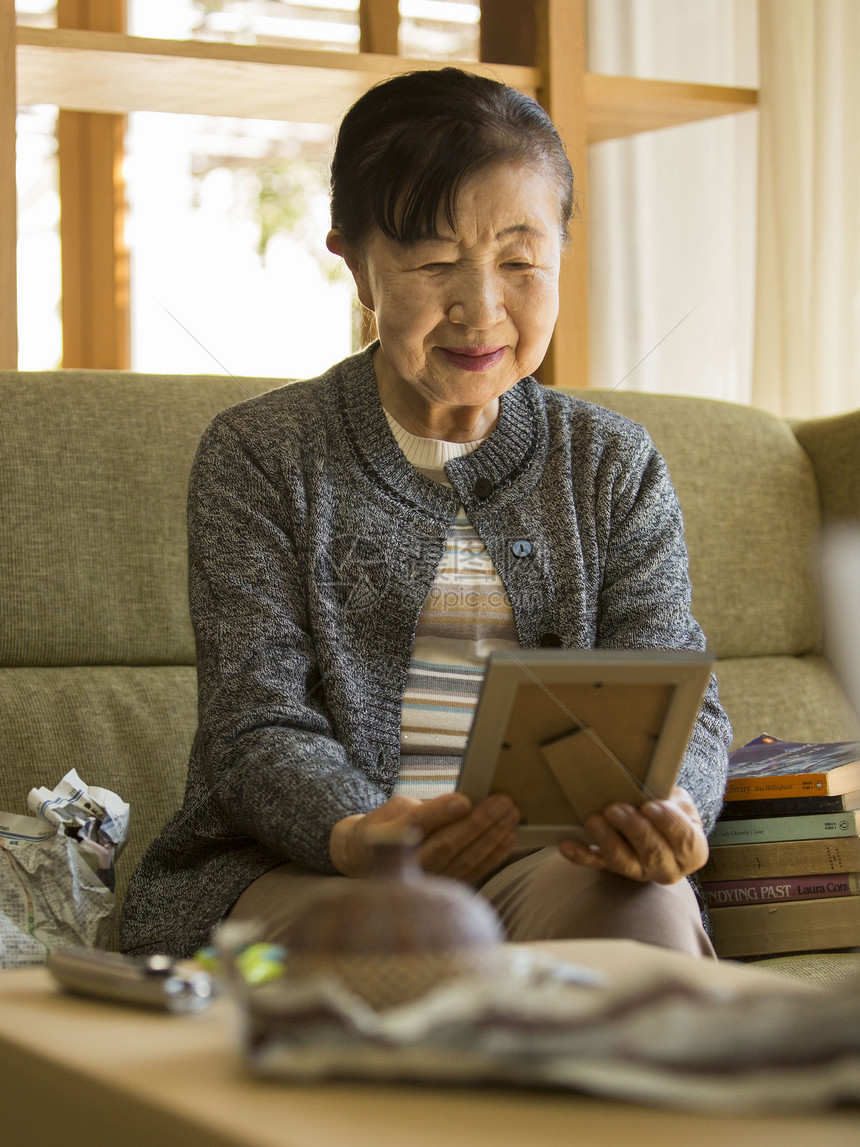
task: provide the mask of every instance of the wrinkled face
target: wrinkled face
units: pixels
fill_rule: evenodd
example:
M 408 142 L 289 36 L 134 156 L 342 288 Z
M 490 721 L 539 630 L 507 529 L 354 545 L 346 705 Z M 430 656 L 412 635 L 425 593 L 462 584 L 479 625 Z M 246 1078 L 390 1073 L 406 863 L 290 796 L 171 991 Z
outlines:
M 536 369 L 545 355 L 557 314 L 561 241 L 557 193 L 552 178 L 541 165 L 509 165 L 479 171 L 464 183 L 456 202 L 456 226 L 440 223 L 439 234 L 413 244 L 402 244 L 375 231 L 358 252 L 345 250 L 330 236 L 330 246 L 346 257 L 355 278 L 361 302 L 375 313 L 380 341 L 375 363 L 382 403 L 409 428 L 442 429 L 456 408 L 471 407 L 473 424 L 495 420 L 499 396 Z M 403 421 L 403 410 L 411 411 L 415 417 Z

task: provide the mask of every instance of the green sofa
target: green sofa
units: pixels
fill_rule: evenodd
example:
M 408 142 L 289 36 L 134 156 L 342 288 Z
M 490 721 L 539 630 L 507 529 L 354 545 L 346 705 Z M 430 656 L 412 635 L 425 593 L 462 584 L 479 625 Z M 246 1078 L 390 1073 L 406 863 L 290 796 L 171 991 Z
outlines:
M 119 895 L 145 846 L 181 801 L 187 758 L 196 720 L 194 646 L 186 599 L 185 487 L 192 457 L 202 430 L 219 409 L 280 384 L 277 380 L 56 371 L 0 374 L 0 723 L 2 730 L 0 810 L 24 813 L 27 793 L 35 784 L 53 786 L 71 766 L 89 783 L 113 789 L 132 805 L 130 842 L 119 863 Z M 694 609 L 719 659 L 720 692 L 740 744 L 764 731 L 789 739 L 844 739 L 860 735 L 855 716 L 822 655 L 822 634 L 816 591 L 816 554 L 821 523 L 860 518 L 860 412 L 796 425 L 747 407 L 691 398 L 580 391 L 645 424 L 668 462 L 684 509 L 694 589 Z

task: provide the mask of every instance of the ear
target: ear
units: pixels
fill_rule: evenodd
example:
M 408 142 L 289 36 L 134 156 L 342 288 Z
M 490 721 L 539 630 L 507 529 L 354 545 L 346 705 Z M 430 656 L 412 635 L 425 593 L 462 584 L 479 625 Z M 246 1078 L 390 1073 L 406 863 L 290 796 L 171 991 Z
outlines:
M 326 240 L 327 249 L 334 254 L 343 258 L 354 279 L 359 299 L 363 306 L 371 311 L 375 309 L 364 260 L 359 251 L 353 245 L 348 244 L 339 230 L 334 229 L 329 231 Z

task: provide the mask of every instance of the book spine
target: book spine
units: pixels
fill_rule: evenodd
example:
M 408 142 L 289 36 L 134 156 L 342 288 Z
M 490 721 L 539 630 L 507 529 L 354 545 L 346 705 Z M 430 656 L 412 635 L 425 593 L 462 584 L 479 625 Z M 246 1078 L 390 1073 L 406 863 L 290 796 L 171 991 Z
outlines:
M 860 893 L 860 873 L 828 874 L 797 877 L 752 879 L 706 882 L 701 885 L 709 907 L 726 907 L 734 905 L 768 903 L 793 900 L 853 895 Z
M 816 814 L 791 817 L 755 818 L 732 820 L 718 820 L 710 837 L 711 845 L 747 844 L 757 842 L 803 840 L 853 836 L 858 834 L 858 821 L 856 811 L 835 814 Z
M 786 816 L 831 813 L 860 808 L 860 793 L 840 795 L 791 797 L 753 798 L 745 800 L 725 801 L 721 815 L 725 819 L 735 819 L 757 817 Z
M 777 774 L 728 778 L 725 795 L 727 800 L 739 800 L 768 797 L 790 797 L 827 795 L 829 791 L 828 773 L 808 773 L 806 774 Z
M 796 952 L 813 952 L 855 947 L 860 943 L 860 897 L 822 898 L 776 904 L 755 904 L 715 908 L 710 913 L 716 951 L 721 958 L 728 958 Z
M 860 871 L 860 837 L 845 837 L 804 841 L 774 842 L 758 844 L 738 844 L 711 848 L 709 860 L 699 873 L 700 879 L 706 881 L 772 877 L 781 879 L 787 876 L 803 876 L 810 873 L 839 873 Z

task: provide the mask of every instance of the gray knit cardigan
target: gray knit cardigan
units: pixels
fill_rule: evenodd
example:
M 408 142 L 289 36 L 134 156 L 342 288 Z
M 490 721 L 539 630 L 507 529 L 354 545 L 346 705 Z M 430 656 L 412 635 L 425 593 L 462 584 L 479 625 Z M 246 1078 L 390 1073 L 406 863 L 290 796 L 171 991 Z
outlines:
M 445 465 L 451 488 L 424 477 L 407 461 L 388 427 L 377 393 L 371 347 L 313 380 L 291 384 L 220 413 L 205 432 L 193 467 L 189 494 L 190 601 L 198 649 L 199 720 L 182 807 L 149 848 L 130 883 L 121 923 L 122 949 L 188 955 L 208 941 L 211 930 L 255 877 L 290 858 L 321 872 L 332 872 L 327 841 L 337 819 L 381 805 L 390 794 L 398 772 L 401 702 L 419 613 L 431 587 L 449 528 L 462 502 L 510 594 L 520 646 L 702 649 L 705 638 L 693 618 L 681 513 L 665 464 L 643 428 L 618 415 L 524 379 L 502 397 L 497 427 L 476 451 Z M 680 775 L 710 829 L 722 800 L 730 729 L 712 681 Z

